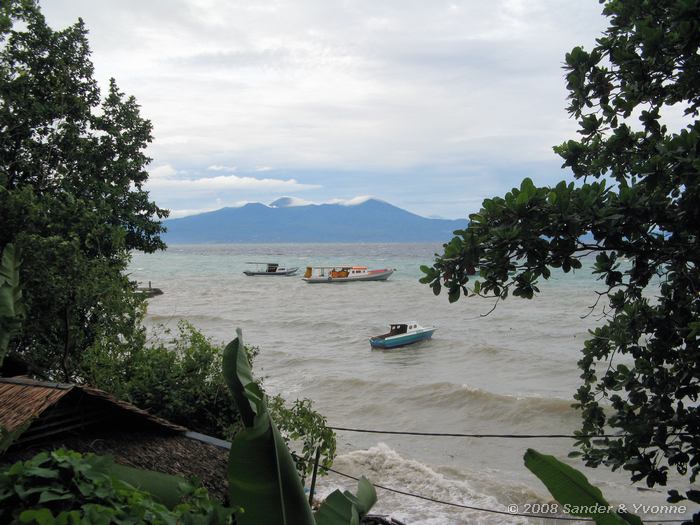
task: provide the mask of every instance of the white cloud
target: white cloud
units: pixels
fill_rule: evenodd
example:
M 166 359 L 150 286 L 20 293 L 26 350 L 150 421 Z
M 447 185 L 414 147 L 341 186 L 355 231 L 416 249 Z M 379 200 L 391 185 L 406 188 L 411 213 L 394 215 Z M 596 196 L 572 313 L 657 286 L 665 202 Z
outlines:
M 162 165 L 149 169 L 149 176 L 151 180 L 156 179 L 164 178 L 168 178 L 173 176 L 178 172 L 171 165 L 167 164 L 166 165 Z
M 372 196 L 357 196 L 350 199 L 331 199 L 325 203 L 332 204 L 340 204 L 346 206 L 352 206 L 362 204 L 372 199 L 378 200 L 382 200 Z
M 580 0 L 513 0 L 398 3 L 356 2 L 273 2 L 260 9 L 254 1 L 229 3 L 223 0 L 125 1 L 52 0 L 43 7 L 50 19 L 68 21 L 83 15 L 88 25 L 98 77 L 115 76 L 125 91 L 135 94 L 147 116 L 155 122 L 154 155 L 159 161 L 178 164 L 191 157 L 209 158 L 229 152 L 254 167 L 254 158 L 264 155 L 278 166 L 302 168 L 335 168 L 346 165 L 380 168 L 406 168 L 441 158 L 463 159 L 462 150 L 448 138 L 465 134 L 476 139 L 506 133 L 518 138 L 507 143 L 507 153 L 515 162 L 538 141 L 549 146 L 567 137 L 557 120 L 564 112 L 565 95 L 561 62 L 573 45 L 591 43 L 603 25 L 596 3 L 583 7 Z
M 235 166 L 212 165 L 211 165 L 207 167 L 208 172 L 209 171 L 224 172 L 232 172 L 230 173 L 237 171 L 237 167 Z
M 153 122 L 155 139 L 148 152 L 158 166 L 151 171 L 153 184 L 160 180 L 158 199 L 167 201 L 179 199 L 177 192 L 203 188 L 286 192 L 316 188 L 315 200 L 326 200 L 336 196 L 377 193 L 390 202 L 420 198 L 434 202 L 471 198 L 481 188 L 469 187 L 464 173 L 480 165 L 482 179 L 497 178 L 496 192 L 503 193 L 519 181 L 525 163 L 549 163 L 557 169 L 551 146 L 575 136 L 576 123 L 567 117 L 565 84 L 561 67 L 565 53 L 577 44 L 590 48 L 607 24 L 596 2 L 576 0 L 451 0 L 440 2 L 313 1 L 269 2 L 210 0 L 52 0 L 41 5 L 51 26 L 62 27 L 82 16 L 88 28 L 96 76 L 103 87 L 113 75 L 124 92 L 137 98 L 144 116 Z M 321 178 L 307 179 L 305 174 L 344 171 L 359 173 L 406 173 L 401 183 L 367 182 L 367 177 L 347 177 L 341 190 Z M 239 178 L 183 178 L 184 173 L 172 174 L 160 166 L 186 166 L 191 173 L 231 174 L 235 164 Z M 268 171 L 273 165 L 277 178 L 251 180 L 245 175 Z M 429 176 L 440 171 L 441 184 L 432 184 Z M 438 206 L 430 212 L 446 215 Z
M 315 204 L 314 202 L 307 200 L 295 197 L 283 197 L 274 201 L 274 207 L 295 207 L 311 205 Z
M 302 184 L 294 179 L 273 179 L 269 178 L 261 179 L 250 177 L 241 177 L 233 175 L 223 175 L 214 177 L 188 178 L 156 178 L 149 182 L 149 188 L 162 190 L 167 189 L 179 191 L 205 191 L 214 192 L 222 190 L 265 190 L 269 191 L 304 190 L 320 188 L 320 185 Z

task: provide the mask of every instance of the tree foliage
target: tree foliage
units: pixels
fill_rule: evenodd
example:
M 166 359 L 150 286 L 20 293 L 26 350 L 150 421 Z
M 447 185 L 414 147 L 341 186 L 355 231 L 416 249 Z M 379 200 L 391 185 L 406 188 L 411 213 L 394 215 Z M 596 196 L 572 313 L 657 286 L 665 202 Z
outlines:
M 665 485 L 671 468 L 694 482 L 700 470 L 700 415 L 697 401 L 700 393 L 700 351 L 697 343 L 700 326 L 700 249 L 697 242 L 700 228 L 700 123 L 697 118 L 700 101 L 700 3 L 696 0 L 609 0 L 603 9 L 611 24 L 590 52 L 578 47 L 567 54 L 565 67 L 569 101 L 568 111 L 579 123 L 579 137 L 554 148 L 576 180 L 538 188 L 528 179 L 503 197 L 486 199 L 465 230 L 457 231 L 422 279 L 437 294 L 446 287 L 452 303 L 462 295 L 477 294 L 503 299 L 510 294 L 530 299 L 538 292 L 538 279 L 549 279 L 552 267 L 568 272 L 582 267 L 581 258 L 595 254 L 593 272 L 603 284 L 600 297 L 605 322 L 590 333 L 579 361 L 583 382 L 574 397 L 584 419 L 580 435 L 601 434 L 614 428 L 621 437 L 578 441 L 585 461 L 590 466 L 604 465 L 629 471 L 632 481 L 645 481 L 648 486 Z M 687 491 L 685 496 L 698 503 L 697 491 Z M 671 498 L 677 502 L 684 497 L 673 491 Z
M 288 447 L 293 451 L 293 456 L 303 484 L 313 472 L 316 453 L 319 452 L 319 473 L 323 476 L 332 465 L 336 451 L 336 436 L 332 429 L 328 427 L 326 418 L 314 410 L 312 400 L 306 398 L 301 400 L 297 399 L 290 406 L 280 394 L 268 399 L 268 409 Z
M 165 419 L 203 433 L 226 439 L 230 437 L 239 418 L 222 374 L 222 363 L 223 347 L 214 343 L 188 322 L 181 320 L 174 338 L 149 345 L 144 341 L 121 343 L 108 338 L 101 339 L 84 353 L 78 374 L 84 381 Z M 257 349 L 251 347 L 246 349 L 251 356 L 257 353 Z
M 0 225 L 0 249 L 12 242 L 24 255 L 21 275 L 27 318 L 13 348 L 48 375 L 72 379 L 79 355 L 101 335 L 124 339 L 132 338 L 141 309 L 128 280 L 123 274 L 131 250 L 153 251 L 165 247 L 159 236 L 163 229 L 158 220 L 168 214 L 151 202 L 143 186 L 147 179 L 145 147 L 152 140 L 150 122 L 142 118 L 136 100 L 123 94 L 112 79 L 104 100 L 94 79 L 86 28 L 81 20 L 64 30 L 54 31 L 46 23 L 34 0 L 9 0 L 0 6 Z

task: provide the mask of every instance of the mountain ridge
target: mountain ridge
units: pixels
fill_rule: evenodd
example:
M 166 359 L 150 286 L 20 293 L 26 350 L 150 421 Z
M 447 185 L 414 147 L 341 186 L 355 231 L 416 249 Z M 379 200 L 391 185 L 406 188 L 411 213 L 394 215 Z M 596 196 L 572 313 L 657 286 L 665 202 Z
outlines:
M 298 204 L 299 200 L 283 196 L 269 205 L 258 203 L 249 203 L 239 207 L 228 207 L 196 215 L 162 221 L 167 230 L 163 237 L 166 243 L 177 244 L 217 243 L 348 242 L 448 242 L 454 230 L 465 228 L 468 223 L 466 219 L 449 220 L 425 218 L 381 200 L 369 198 L 365 200 L 351 203 Z

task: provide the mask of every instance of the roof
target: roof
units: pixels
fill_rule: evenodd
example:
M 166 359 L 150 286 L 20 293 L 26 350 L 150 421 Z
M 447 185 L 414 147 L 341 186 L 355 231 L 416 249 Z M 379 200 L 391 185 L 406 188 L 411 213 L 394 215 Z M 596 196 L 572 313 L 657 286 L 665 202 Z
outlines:
M 187 429 L 151 414 L 128 403 L 119 400 L 106 392 L 93 388 L 71 384 L 38 381 L 23 377 L 0 378 L 0 426 L 11 432 L 21 427 L 44 412 L 72 392 L 80 392 L 94 399 L 98 399 L 126 412 L 137 416 L 151 423 L 170 431 L 185 432 Z
M 19 428 L 28 421 L 39 415 L 66 395 L 70 390 L 69 386 L 57 383 L 49 384 L 42 386 L 28 384 L 17 378 L 8 379 L 0 377 L 0 426 L 11 432 Z

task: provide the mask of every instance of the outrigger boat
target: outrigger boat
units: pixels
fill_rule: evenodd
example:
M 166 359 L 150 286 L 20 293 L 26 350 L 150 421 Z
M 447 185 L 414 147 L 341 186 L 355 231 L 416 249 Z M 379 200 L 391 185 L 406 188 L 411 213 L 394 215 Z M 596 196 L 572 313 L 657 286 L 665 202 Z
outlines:
M 414 321 L 409 323 L 398 323 L 390 325 L 390 330 L 388 333 L 370 338 L 370 345 L 375 348 L 393 348 L 407 345 L 431 338 L 436 329 L 435 327 L 423 328 Z
M 248 276 L 258 276 L 262 275 L 269 276 L 290 276 L 297 272 L 298 267 L 288 268 L 281 266 L 277 263 L 257 262 L 248 262 L 245 264 L 255 265 L 255 270 L 245 270 L 243 273 Z
M 365 266 L 338 265 L 340 266 L 333 266 L 307 267 L 303 279 L 308 283 L 336 283 L 362 281 L 380 281 L 387 280 L 393 273 L 395 269 L 380 269 L 370 270 Z

